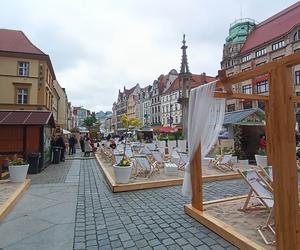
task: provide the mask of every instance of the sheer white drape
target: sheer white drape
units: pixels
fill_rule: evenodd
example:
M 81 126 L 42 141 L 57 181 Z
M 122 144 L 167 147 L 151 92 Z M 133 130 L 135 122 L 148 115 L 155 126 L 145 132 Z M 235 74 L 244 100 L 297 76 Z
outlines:
M 191 90 L 189 101 L 188 129 L 188 139 L 189 155 L 190 161 L 193 157 L 200 142 L 201 142 L 201 151 L 203 157 L 208 154 L 211 148 L 214 144 L 220 132 L 224 120 L 225 106 L 225 99 L 214 98 L 214 93 L 216 82 L 212 82 Z M 192 196 L 190 168 L 190 162 L 185 166 L 185 171 L 183 184 L 182 189 L 182 193 L 187 196 Z

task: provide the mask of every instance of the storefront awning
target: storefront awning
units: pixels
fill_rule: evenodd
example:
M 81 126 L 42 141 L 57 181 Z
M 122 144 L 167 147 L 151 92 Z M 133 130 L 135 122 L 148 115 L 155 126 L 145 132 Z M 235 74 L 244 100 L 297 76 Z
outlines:
M 52 113 L 48 111 L 26 111 L 20 110 L 22 111 L 16 110 L 0 110 L 0 125 L 46 125 L 48 124 L 54 128 L 55 127 L 55 123 L 54 118 Z
M 241 110 L 230 112 L 226 112 L 224 117 L 224 121 L 223 125 L 237 124 L 240 125 L 265 125 L 265 115 L 264 111 L 258 108 L 254 109 L 249 109 Z

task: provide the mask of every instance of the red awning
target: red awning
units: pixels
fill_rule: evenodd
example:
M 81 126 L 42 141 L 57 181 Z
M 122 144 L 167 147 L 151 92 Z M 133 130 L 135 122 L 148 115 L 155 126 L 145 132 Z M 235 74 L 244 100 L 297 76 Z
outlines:
M 7 110 L 4 110 L 0 111 L 0 125 L 46 125 L 48 124 L 55 128 L 55 123 L 54 118 L 51 112 L 47 111 L 26 111 L 12 110 L 14 111 Z
M 154 126 L 151 128 L 155 131 L 159 131 L 161 133 L 174 133 L 178 131 L 178 129 L 176 128 L 167 127 L 159 126 Z

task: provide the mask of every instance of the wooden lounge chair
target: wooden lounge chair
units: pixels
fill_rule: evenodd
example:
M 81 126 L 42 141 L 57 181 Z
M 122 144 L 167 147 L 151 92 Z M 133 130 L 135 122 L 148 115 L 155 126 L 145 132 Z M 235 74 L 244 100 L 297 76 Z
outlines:
M 119 164 L 123 158 L 124 155 L 122 154 L 114 154 L 114 162 L 115 164 Z
M 180 162 L 181 160 L 179 155 L 178 152 L 177 148 L 173 148 L 173 149 L 170 155 L 170 161 L 174 163 L 178 166 L 180 166 Z
M 127 145 L 125 150 L 125 154 L 128 158 L 132 158 L 133 157 L 133 153 L 130 145 Z
M 258 169 L 262 172 L 263 175 L 261 176 L 264 177 L 271 186 L 273 185 L 273 173 L 272 166 L 268 166 L 262 167 L 261 165 L 257 165 Z
M 258 227 L 258 231 L 265 243 L 269 245 L 275 243 L 274 239 L 273 241 L 268 240 L 266 234 L 266 230 L 269 230 L 275 236 L 274 224 L 270 224 L 274 214 L 274 200 L 272 187 L 269 184 L 258 172 L 259 171 L 252 169 L 243 171 L 239 170 L 238 171 L 241 175 L 245 181 L 250 187 L 250 190 L 244 205 L 239 211 L 244 211 L 262 209 L 266 209 L 270 212 L 264 225 Z M 252 197 L 258 200 L 261 206 L 254 206 L 248 205 Z
M 189 161 L 189 157 L 187 153 L 183 152 L 178 152 L 178 154 L 180 157 L 180 169 L 183 169 L 183 171 L 185 166 Z
M 149 148 L 145 146 L 144 147 L 140 149 L 139 154 L 142 155 L 151 155 L 151 152 Z
M 146 147 L 151 151 L 154 150 L 156 150 L 157 147 L 155 143 L 146 143 L 145 146 Z
M 151 153 L 151 157 L 153 162 L 156 162 L 157 165 L 162 168 L 165 162 L 166 162 L 162 153 L 158 150 L 152 150 Z
M 216 159 L 211 160 L 209 164 L 207 165 L 210 167 L 214 167 L 218 169 L 223 172 L 233 171 L 234 164 L 231 160 L 232 158 L 232 154 L 225 154 Z
M 134 157 L 135 161 L 136 172 L 135 177 L 138 178 L 136 177 L 150 178 L 154 173 L 159 171 L 159 169 L 156 165 L 156 163 L 151 163 L 151 162 L 148 157 L 149 156 L 141 155 L 137 155 Z

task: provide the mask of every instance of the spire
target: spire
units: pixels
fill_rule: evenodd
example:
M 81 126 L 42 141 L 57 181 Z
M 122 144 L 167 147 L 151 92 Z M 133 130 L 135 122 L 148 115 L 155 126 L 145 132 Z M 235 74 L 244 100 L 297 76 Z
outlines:
M 183 39 L 182 44 L 183 44 L 181 48 L 182 50 L 182 57 L 181 64 L 180 75 L 189 74 L 190 74 L 188 64 L 186 50 L 189 47 L 187 46 L 186 45 L 185 34 L 183 34 Z

